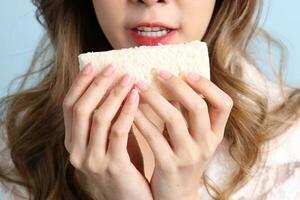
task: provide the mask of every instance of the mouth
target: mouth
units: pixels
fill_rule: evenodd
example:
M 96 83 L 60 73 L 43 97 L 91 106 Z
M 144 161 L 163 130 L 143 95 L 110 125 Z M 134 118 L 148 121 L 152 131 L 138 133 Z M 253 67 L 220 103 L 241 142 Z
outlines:
M 153 29 L 145 27 L 146 28 L 135 28 L 131 30 L 139 34 L 140 35 L 151 37 L 160 37 L 167 34 L 172 31 L 176 29 L 161 28 L 159 27 Z
M 129 29 L 128 35 L 139 45 L 150 46 L 155 46 L 161 44 L 170 44 L 172 39 L 176 34 L 179 28 L 175 28 L 172 26 L 161 23 L 140 23 L 133 27 L 133 28 Z

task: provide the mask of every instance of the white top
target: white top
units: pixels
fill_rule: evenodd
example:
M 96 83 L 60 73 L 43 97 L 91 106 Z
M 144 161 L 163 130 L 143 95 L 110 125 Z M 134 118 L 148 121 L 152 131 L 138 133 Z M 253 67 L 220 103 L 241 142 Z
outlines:
M 251 173 L 252 177 L 241 189 L 232 195 L 230 199 L 235 200 L 293 200 L 300 199 L 300 117 L 286 132 L 279 137 L 268 142 L 269 150 L 264 152 L 262 161 L 266 163 L 257 163 L 254 167 L 253 173 Z M 213 157 L 209 163 L 206 172 L 209 178 L 221 189 L 226 185 L 226 183 L 230 178 L 231 174 L 236 167 L 236 165 L 229 154 L 228 143 L 226 139 L 224 139 L 218 147 Z M 257 69 L 245 62 L 244 75 L 243 80 L 252 85 L 267 95 L 269 103 L 269 110 L 284 100 L 280 93 L 279 87 L 257 71 Z M 201 200 L 212 200 L 205 188 L 205 186 L 201 186 L 199 189 Z M 291 89 L 286 86 L 285 91 L 289 94 Z
M 278 138 L 273 140 L 269 143 L 272 147 L 268 154 L 266 151 L 263 155 L 266 159 L 266 164 L 262 167 L 258 167 L 249 182 L 233 195 L 230 199 L 235 200 L 239 199 L 248 200 L 291 200 L 300 199 L 300 118 L 293 126 L 286 131 L 287 132 Z M 228 145 L 225 138 L 218 147 L 207 168 L 207 173 L 211 180 L 221 189 L 225 186 L 233 170 L 236 166 L 228 152 Z M 267 95 L 272 107 L 282 101 L 279 90 L 276 85 L 267 79 L 262 77 L 254 67 L 246 63 L 244 79 L 249 83 L 252 84 L 257 88 L 263 91 Z M 17 200 L 24 199 L 15 194 L 18 189 L 23 195 L 27 195 L 24 189 L 19 186 L 13 185 L 7 185 L 7 187 L 0 183 L 0 199 L 7 200 Z M 199 186 L 199 193 L 202 200 L 209 200 L 213 199 L 209 195 L 204 186 Z M 9 156 L 8 151 L 5 152 L 4 159 L 0 160 L 4 164 L 11 166 L 13 166 Z M 0 139 L 0 151 L 5 148 L 2 138 L 2 142 Z M 1 190 L 3 194 L 1 199 Z M 290 91 L 288 87 L 286 91 Z M 255 166 L 260 166 L 259 163 Z

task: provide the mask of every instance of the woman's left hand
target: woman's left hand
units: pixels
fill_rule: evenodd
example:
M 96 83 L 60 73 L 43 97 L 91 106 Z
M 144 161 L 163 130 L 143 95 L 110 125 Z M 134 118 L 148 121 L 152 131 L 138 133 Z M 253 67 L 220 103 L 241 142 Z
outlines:
M 164 71 L 165 79 L 158 78 L 163 86 L 169 91 L 176 100 L 184 106 L 188 113 L 188 128 L 185 119 L 179 110 L 174 106 L 158 92 L 143 82 L 139 81 L 136 85 L 140 92 L 140 96 L 154 111 L 165 122 L 168 134 L 170 138 L 170 142 L 164 137 L 153 123 L 148 120 L 140 109 L 138 111 L 134 120 L 134 123 L 145 138 L 153 152 L 155 159 L 155 166 L 151 181 L 151 188 L 154 199 L 159 200 L 194 200 L 199 199 L 198 190 L 202 175 L 208 163 L 220 142 L 222 141 L 226 124 L 233 106 L 233 99 L 225 93 L 209 80 L 201 76 L 197 76 L 197 80 L 186 79 L 186 82 L 178 77 Z M 199 94 L 202 94 L 209 104 L 208 106 L 206 102 Z

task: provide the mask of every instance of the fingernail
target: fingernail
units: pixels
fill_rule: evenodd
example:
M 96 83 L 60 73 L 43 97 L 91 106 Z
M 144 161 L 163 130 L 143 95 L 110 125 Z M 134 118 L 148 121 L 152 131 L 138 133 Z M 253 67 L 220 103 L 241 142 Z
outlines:
M 162 80 L 167 80 L 171 78 L 172 76 L 173 75 L 169 72 L 165 70 L 159 70 L 158 72 L 159 78 L 164 79 Z
M 140 80 L 135 83 L 135 84 L 138 88 L 140 91 L 145 91 L 148 87 L 148 86 L 144 81 Z
M 90 74 L 93 70 L 93 65 L 90 63 L 86 65 L 82 71 L 82 74 L 86 75 Z
M 137 89 L 133 89 L 130 94 L 129 98 L 129 102 L 132 104 L 137 100 L 138 94 L 138 90 Z
M 200 78 L 201 77 L 197 74 L 192 72 L 189 72 L 188 75 L 188 79 L 192 80 L 193 81 L 199 80 Z
M 112 74 L 114 70 L 114 69 L 112 64 L 111 64 L 106 67 L 104 69 L 102 74 L 105 76 L 108 76 Z
M 123 86 L 126 86 L 130 83 L 131 79 L 129 75 L 127 74 L 125 74 L 122 79 L 120 84 Z

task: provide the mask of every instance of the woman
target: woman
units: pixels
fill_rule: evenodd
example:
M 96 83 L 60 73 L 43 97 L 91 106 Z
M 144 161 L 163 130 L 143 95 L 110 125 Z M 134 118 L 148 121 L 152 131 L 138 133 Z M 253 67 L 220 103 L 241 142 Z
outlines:
M 255 0 L 201 1 L 187 0 L 183 1 L 151 0 L 106 1 L 102 0 L 84 1 L 55 0 L 51 1 L 35 0 L 38 20 L 46 28 L 50 43 L 42 41 L 31 68 L 25 76 L 18 92 L 1 100 L 1 105 L 4 110 L 2 119 L 4 142 L 8 146 L 3 153 L 13 163 L 4 162 L 0 173 L 3 180 L 3 190 L 8 192 L 7 198 L 18 199 L 21 195 L 35 199 L 183 199 L 299 199 L 299 146 L 296 141 L 299 136 L 299 114 L 300 90 L 296 88 L 287 88 L 280 80 L 278 87 L 267 80 L 258 69 L 257 65 L 246 50 L 250 41 L 260 29 L 257 25 L 261 8 L 260 2 Z M 208 43 L 211 68 L 211 81 L 193 74 L 190 79 L 181 80 L 169 73 L 163 71 L 160 81 L 179 101 L 168 102 L 158 93 L 142 83 L 124 75 L 123 85 L 116 84 L 105 97 L 105 92 L 116 78 L 111 65 L 100 74 L 96 75 L 92 65 L 88 65 L 82 72 L 78 73 L 77 55 L 84 52 L 108 50 L 141 45 L 143 41 L 133 39 L 129 33 L 142 22 L 161 22 L 175 33 L 168 43 L 186 42 L 198 39 Z M 28 89 L 24 89 L 24 82 L 35 73 L 41 73 L 40 81 Z M 189 130 L 181 114 L 182 108 L 188 112 Z M 164 132 L 158 128 L 161 123 L 167 124 Z M 156 45 L 149 38 L 148 45 Z M 47 61 L 47 52 L 53 53 Z M 33 72 L 35 66 L 40 66 L 39 70 Z M 198 93 L 202 94 L 206 100 L 199 97 Z M 151 37 L 152 33 L 143 33 Z M 144 27 L 142 31 L 150 31 Z M 268 40 L 273 40 L 265 35 Z

